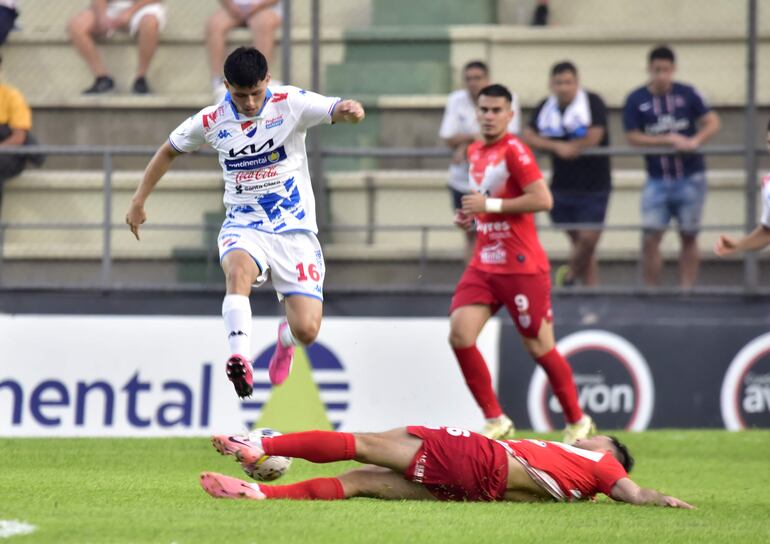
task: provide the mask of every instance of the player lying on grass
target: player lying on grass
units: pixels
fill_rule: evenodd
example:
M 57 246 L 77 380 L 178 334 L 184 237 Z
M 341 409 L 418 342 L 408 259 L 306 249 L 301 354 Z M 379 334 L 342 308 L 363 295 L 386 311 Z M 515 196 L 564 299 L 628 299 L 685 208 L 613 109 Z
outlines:
M 522 502 L 591 500 L 599 491 L 620 502 L 691 508 L 688 503 L 651 489 L 641 488 L 627 476 L 634 463 L 626 447 L 611 436 L 599 436 L 578 440 L 573 446 L 540 440 L 494 440 L 463 429 L 410 426 L 381 433 L 347 433 L 323 431 L 300 432 L 251 441 L 245 436 L 216 435 L 212 439 L 213 446 L 224 455 L 231 455 L 244 465 L 258 462 L 265 455 L 296 457 L 319 463 L 353 460 L 370 465 L 352 470 L 334 478 L 318 478 L 287 485 L 267 485 L 247 482 L 218 473 L 204 472 L 200 478 L 203 489 L 215 498 L 333 500 L 355 497 L 465 501 L 507 501 Z

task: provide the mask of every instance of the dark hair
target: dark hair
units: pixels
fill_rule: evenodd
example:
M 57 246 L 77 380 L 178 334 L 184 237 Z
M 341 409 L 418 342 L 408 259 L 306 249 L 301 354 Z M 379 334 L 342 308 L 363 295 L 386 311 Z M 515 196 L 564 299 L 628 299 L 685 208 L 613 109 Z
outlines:
M 552 77 L 565 72 L 570 72 L 577 77 L 577 68 L 572 62 L 568 61 L 563 61 L 558 63 L 557 63 L 552 67 L 551 72 Z
M 616 451 L 616 457 L 628 474 L 633 468 L 635 462 L 628 449 L 628 448 L 615 437 L 610 435 L 609 437 Z
M 224 74 L 226 79 L 230 84 L 242 87 L 253 87 L 260 81 L 264 81 L 267 76 L 268 67 L 266 58 L 261 52 L 252 47 L 239 47 L 230 54 L 227 58 L 224 65 Z
M 500 97 L 504 97 L 510 104 L 513 100 L 511 92 L 505 86 L 498 84 L 492 84 L 485 87 L 479 92 L 479 96 Z
M 770 131 L 770 121 L 768 121 L 768 124 L 767 129 L 769 133 Z M 1 62 L 1 58 L 0 60 Z
M 489 72 L 487 64 L 482 61 L 478 60 L 474 60 L 467 63 L 463 68 L 463 73 L 471 69 L 478 69 L 482 71 L 486 74 L 490 73 Z
M 650 65 L 654 60 L 667 60 L 673 63 L 675 62 L 675 56 L 673 50 L 669 47 L 665 45 L 660 45 L 651 50 L 649 54 L 649 61 Z

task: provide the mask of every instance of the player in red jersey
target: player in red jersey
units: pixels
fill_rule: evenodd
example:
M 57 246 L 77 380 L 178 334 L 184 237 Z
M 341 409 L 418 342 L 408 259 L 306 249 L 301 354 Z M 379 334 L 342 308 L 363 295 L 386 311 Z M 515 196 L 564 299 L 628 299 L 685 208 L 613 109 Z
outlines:
M 513 423 L 500 407 L 485 360 L 476 346 L 477 339 L 486 322 L 504 305 L 509 311 L 529 353 L 546 372 L 553 391 L 562 406 L 567 422 L 564 441 L 571 444 L 596 432 L 592 418 L 581 411 L 570 365 L 555 347 L 550 298 L 550 266 L 546 255 L 538 240 L 533 213 L 552 208 L 552 197 L 530 149 L 516 137 L 508 133 L 506 128 L 512 117 L 511 94 L 503 85 L 490 85 L 479 93 L 477 112 L 483 140 L 472 143 L 468 150 L 472 194 L 465 196 L 455 218 L 456 223 L 470 229 L 474 222 L 477 234 L 474 255 L 456 288 L 450 311 L 450 342 L 466 382 L 487 420 L 483 435 L 498 439 L 512 437 L 514 429 Z
M 317 463 L 325 463 L 352 459 L 370 465 L 347 472 L 335 478 L 318 478 L 287 485 L 268 485 L 246 482 L 223 474 L 204 472 L 200 481 L 205 491 L 215 498 L 334 500 L 356 497 L 457 501 L 508 501 L 519 502 L 592 500 L 597 493 L 603 493 L 618 501 L 630 503 L 692 508 L 690 504 L 650 489 L 641 488 L 627 476 L 634 463 L 626 447 L 611 436 L 599 436 L 578 440 L 574 446 L 538 440 L 494 440 L 463 429 L 412 426 L 379 433 L 346 433 L 326 431 L 299 432 L 252 441 L 246 436 L 215 435 L 211 441 L 220 453 L 234 456 L 242 464 L 254 463 L 266 455 L 297 457 Z

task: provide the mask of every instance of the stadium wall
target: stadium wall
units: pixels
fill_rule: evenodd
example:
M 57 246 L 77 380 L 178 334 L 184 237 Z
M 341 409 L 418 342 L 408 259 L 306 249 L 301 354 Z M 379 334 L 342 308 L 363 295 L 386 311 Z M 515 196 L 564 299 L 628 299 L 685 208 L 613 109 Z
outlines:
M 138 436 L 203 435 L 257 424 L 287 430 L 334 428 L 345 430 L 379 430 L 411 423 L 479 428 L 482 419 L 464 385 L 447 343 L 447 292 L 327 293 L 326 317 L 318 343 L 299 354 L 291 380 L 272 391 L 264 377 L 280 309 L 271 292 L 262 289 L 253 295 L 257 387 L 253 398 L 238 402 L 220 368 L 227 355 L 220 314 L 220 292 L 64 292 L 8 291 L 0 293 L 0 436 Z M 572 363 L 581 401 L 602 428 L 721 427 L 733 429 L 770 426 L 770 306 L 768 297 L 718 296 L 564 296 L 554 299 L 559 346 Z M 543 431 L 562 427 L 561 416 L 542 375 L 522 349 L 518 335 L 505 314 L 486 328 L 479 344 L 487 358 L 504 406 L 520 427 Z

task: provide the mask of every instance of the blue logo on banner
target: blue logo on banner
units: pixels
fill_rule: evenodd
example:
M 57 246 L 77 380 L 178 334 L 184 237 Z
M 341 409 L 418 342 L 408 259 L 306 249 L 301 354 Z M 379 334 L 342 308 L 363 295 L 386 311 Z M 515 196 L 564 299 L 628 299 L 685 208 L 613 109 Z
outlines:
M 286 159 L 287 155 L 284 146 L 280 146 L 274 150 L 262 154 L 233 159 L 225 159 L 225 164 L 227 171 L 255 170 L 278 163 Z
M 342 364 L 337 356 L 328 348 L 321 343 L 317 342 L 304 348 L 312 368 L 313 379 L 316 384 L 328 418 L 335 430 L 340 427 L 349 408 L 350 384 Z M 252 366 L 255 371 L 252 400 L 241 402 L 241 409 L 248 419 L 245 423 L 248 428 L 252 428 L 260 416 L 263 408 L 270 396 L 271 388 L 267 373 L 270 358 L 274 352 L 275 343 L 257 356 Z

